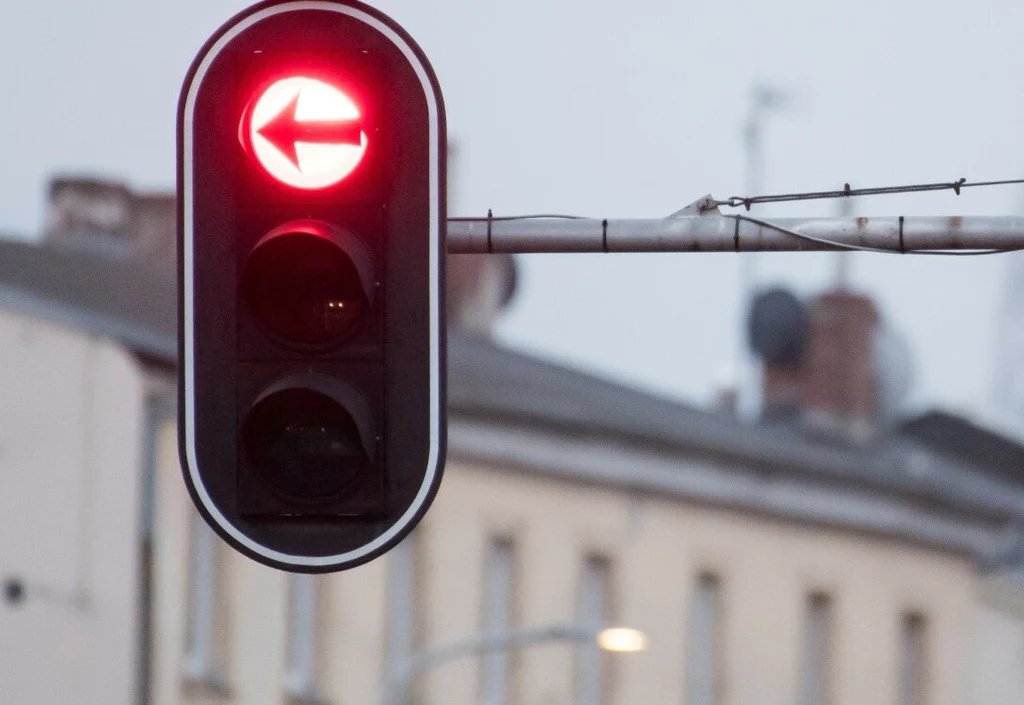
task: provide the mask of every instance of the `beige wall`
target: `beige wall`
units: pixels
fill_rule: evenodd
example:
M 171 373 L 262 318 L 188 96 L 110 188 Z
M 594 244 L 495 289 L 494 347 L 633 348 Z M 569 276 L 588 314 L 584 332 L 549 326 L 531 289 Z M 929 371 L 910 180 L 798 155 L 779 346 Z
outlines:
M 984 579 L 979 592 L 979 600 L 975 610 L 975 626 L 972 663 L 971 702 L 989 705 L 1021 705 L 1024 701 L 1024 585 L 1018 579 L 998 578 Z
M 136 701 L 136 660 L 138 645 L 138 573 L 140 470 L 143 451 L 145 376 L 135 360 L 118 345 L 36 319 L 0 310 L 0 446 L 0 578 L 17 577 L 27 582 L 27 598 L 18 606 L 0 604 L 0 703 L 95 703 L 127 705 Z
M 907 610 L 923 614 L 927 619 L 928 705 L 965 703 L 975 583 L 973 568 L 967 559 L 865 536 L 776 522 L 753 516 L 559 482 L 450 460 L 440 494 L 422 526 L 426 644 L 437 645 L 481 633 L 484 566 L 489 539 L 512 538 L 517 555 L 517 626 L 528 627 L 574 622 L 580 588 L 580 569 L 587 555 L 598 554 L 611 560 L 615 621 L 645 630 L 651 641 L 647 653 L 613 657 L 613 703 L 682 703 L 685 690 L 685 635 L 692 588 L 702 570 L 718 575 L 724 595 L 724 705 L 792 705 L 799 702 L 805 600 L 813 590 L 829 593 L 835 606 L 833 705 L 897 705 L 901 617 Z M 330 636 L 324 657 L 324 694 L 334 703 L 379 703 L 383 669 L 385 590 L 389 557 L 325 580 L 324 622 Z M 224 549 L 230 570 L 230 655 L 227 702 L 282 704 L 287 604 L 287 577 Z M 210 701 L 210 696 L 182 686 L 189 507 L 173 452 L 174 438 L 168 429 L 159 489 L 158 602 L 158 705 Z M 544 705 L 574 702 L 574 649 L 566 644 L 530 648 L 516 661 L 518 703 Z M 421 686 L 428 702 L 447 705 L 479 702 L 479 663 L 469 660 L 437 668 Z
M 219 543 L 219 559 L 226 561 L 226 592 L 230 597 L 222 604 L 227 610 L 226 696 L 208 684 L 188 682 L 182 676 L 187 634 L 190 522 L 197 520 L 181 476 L 178 464 L 175 428 L 169 424 L 160 436 L 157 490 L 157 539 L 155 556 L 154 669 L 153 691 L 155 704 L 226 702 L 265 705 L 287 702 L 284 692 L 288 574 L 259 565 Z M 383 633 L 385 561 L 380 560 L 346 573 L 317 578 L 322 582 L 324 645 L 320 669 L 325 694 L 339 694 L 334 703 L 374 703 L 379 697 L 379 684 L 383 676 Z
M 973 590 L 972 568 L 967 560 L 853 535 L 787 525 L 749 516 L 555 483 L 455 465 L 428 519 L 432 552 L 429 636 L 436 643 L 478 632 L 484 542 L 488 535 L 512 535 L 521 549 L 521 613 L 524 627 L 566 621 L 575 613 L 582 560 L 588 553 L 600 553 L 612 560 L 618 622 L 645 630 L 651 639 L 648 653 L 618 657 L 616 703 L 681 702 L 685 687 L 685 635 L 691 589 L 701 571 L 713 571 L 721 580 L 724 603 L 725 704 L 789 705 L 798 702 L 804 601 L 809 592 L 823 590 L 833 597 L 836 610 L 836 705 L 896 703 L 896 668 L 901 614 L 907 609 L 922 612 L 929 621 L 933 705 L 962 702 L 965 673 L 964 635 L 969 633 Z M 523 703 L 572 702 L 573 651 L 568 647 L 547 647 L 523 655 Z M 460 702 L 471 702 L 478 688 L 472 663 L 438 669 L 429 683 L 435 703 L 457 694 Z M 447 589 L 458 575 L 459 589 Z

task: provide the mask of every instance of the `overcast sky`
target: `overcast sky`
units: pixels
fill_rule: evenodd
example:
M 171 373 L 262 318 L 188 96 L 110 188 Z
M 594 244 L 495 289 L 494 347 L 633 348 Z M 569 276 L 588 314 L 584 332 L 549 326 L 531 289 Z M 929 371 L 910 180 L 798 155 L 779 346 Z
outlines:
M 792 95 L 792 105 L 765 122 L 765 188 L 771 192 L 953 180 L 1014 178 L 1024 175 L 1024 101 L 1022 97 L 1024 4 L 1017 0 L 861 0 L 855 3 L 806 0 L 687 2 L 662 0 L 584 1 L 383 0 L 377 5 L 405 26 L 421 44 L 437 70 L 447 105 L 450 134 L 459 145 L 452 214 L 560 212 L 606 217 L 662 217 L 708 192 L 720 197 L 743 194 L 744 170 L 741 128 L 753 83 L 775 84 Z M 48 175 L 64 171 L 120 177 L 141 188 L 169 188 L 173 183 L 177 91 L 192 57 L 209 33 L 246 3 L 230 0 L 182 0 L 158 3 L 135 0 L 53 0 L 43 3 L 11 3 L 0 26 L 0 83 L 6 94 L 0 125 L 7 143 L 0 166 L 0 230 L 27 238 L 39 232 Z M 520 259 L 522 288 L 498 335 L 508 343 L 700 404 L 707 403 L 741 335 L 737 255 L 526 256 Z M 877 299 L 888 322 L 907 337 L 915 362 L 914 404 L 938 404 L 966 411 L 984 411 L 992 396 L 998 307 L 1010 257 L 966 258 L 906 257 L 857 254 L 852 257 L 853 284 Z M 898 196 L 858 201 L 856 215 L 1007 214 L 1024 210 L 1021 190 L 966 190 L 963 195 Z M 758 282 L 786 282 L 810 296 L 834 278 L 834 254 L 758 256 Z M 818 203 L 767 208 L 765 215 L 833 214 L 836 204 Z

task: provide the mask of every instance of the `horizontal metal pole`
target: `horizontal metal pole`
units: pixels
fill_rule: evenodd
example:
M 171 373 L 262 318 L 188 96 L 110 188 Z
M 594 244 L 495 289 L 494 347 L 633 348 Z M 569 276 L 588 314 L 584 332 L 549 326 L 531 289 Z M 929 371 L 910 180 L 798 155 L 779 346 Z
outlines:
M 516 219 L 461 218 L 448 220 L 447 247 L 449 253 L 716 252 L 789 251 L 813 251 L 864 248 L 891 252 L 989 250 L 1006 251 L 1024 248 L 1024 216 L 913 216 L 842 218 L 757 218 L 755 222 L 743 215 L 704 214 L 700 215 L 675 215 L 660 219 L 614 219 L 531 217 Z M 829 241 L 816 242 L 804 237 Z

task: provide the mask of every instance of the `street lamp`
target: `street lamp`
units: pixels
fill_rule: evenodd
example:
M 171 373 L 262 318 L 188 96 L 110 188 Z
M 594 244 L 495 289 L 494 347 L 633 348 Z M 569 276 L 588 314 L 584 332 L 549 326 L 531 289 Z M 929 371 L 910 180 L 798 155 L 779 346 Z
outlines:
M 574 625 L 555 625 L 543 628 L 516 630 L 496 635 L 471 637 L 411 656 L 386 682 L 383 700 L 384 705 L 404 705 L 409 684 L 418 675 L 438 665 L 467 656 L 476 655 L 496 651 L 505 651 L 543 643 L 562 642 L 596 643 L 599 648 L 610 652 L 627 653 L 642 651 L 648 647 L 645 633 L 632 628 L 620 627 L 597 629 Z

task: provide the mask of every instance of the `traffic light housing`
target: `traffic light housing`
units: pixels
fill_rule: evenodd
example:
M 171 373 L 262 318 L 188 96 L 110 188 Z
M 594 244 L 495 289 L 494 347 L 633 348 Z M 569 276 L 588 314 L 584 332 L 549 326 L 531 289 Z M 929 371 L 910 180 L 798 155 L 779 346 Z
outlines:
M 335 0 L 264 2 L 236 15 L 212 36 L 196 57 L 182 87 L 178 115 L 179 317 L 179 449 L 185 482 L 200 514 L 232 546 L 261 563 L 296 572 L 327 572 L 363 564 L 398 543 L 425 512 L 439 486 L 445 455 L 444 283 L 445 169 L 445 114 L 438 83 L 422 51 L 397 23 L 361 3 Z

